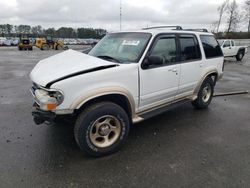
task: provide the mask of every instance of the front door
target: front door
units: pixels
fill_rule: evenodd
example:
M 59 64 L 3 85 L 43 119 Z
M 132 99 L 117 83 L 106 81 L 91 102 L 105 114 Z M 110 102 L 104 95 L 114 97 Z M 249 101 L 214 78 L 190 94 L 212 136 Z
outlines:
M 224 42 L 223 47 L 223 52 L 225 57 L 230 56 L 232 56 L 232 50 L 231 45 L 229 40 L 228 40 Z
M 180 70 L 180 64 L 177 64 L 177 41 L 175 35 L 162 35 L 157 37 L 155 41 L 149 51 L 146 57 L 153 56 L 157 56 L 163 59 L 163 64 L 159 65 L 151 65 L 146 68 L 140 70 L 140 102 L 139 107 L 141 111 L 152 107 L 172 101 L 177 93 L 178 89 L 179 78 Z

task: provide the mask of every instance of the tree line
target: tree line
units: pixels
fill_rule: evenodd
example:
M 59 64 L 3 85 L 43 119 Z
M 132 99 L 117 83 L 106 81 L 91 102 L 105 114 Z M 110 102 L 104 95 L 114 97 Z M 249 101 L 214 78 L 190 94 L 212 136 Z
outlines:
M 99 39 L 103 37 L 107 32 L 105 29 L 83 28 L 79 28 L 75 29 L 70 27 L 61 27 L 57 29 L 53 28 L 44 29 L 42 26 L 38 25 L 39 26 L 21 25 L 1 24 L 0 25 L 0 36 L 3 37 L 19 37 L 24 35 L 30 37 L 35 37 L 33 38 L 39 37 L 52 36 L 56 38 L 90 38 Z
M 234 0 L 226 0 L 217 8 L 218 14 L 218 20 L 213 23 L 212 26 L 212 32 L 216 34 L 218 38 L 250 38 L 250 0 L 245 0 L 243 4 L 242 5 L 238 5 L 238 3 Z M 247 26 L 247 32 L 239 32 L 239 27 L 242 28 L 242 24 Z M 222 24 L 226 25 L 226 27 L 224 31 L 221 30 L 221 26 Z

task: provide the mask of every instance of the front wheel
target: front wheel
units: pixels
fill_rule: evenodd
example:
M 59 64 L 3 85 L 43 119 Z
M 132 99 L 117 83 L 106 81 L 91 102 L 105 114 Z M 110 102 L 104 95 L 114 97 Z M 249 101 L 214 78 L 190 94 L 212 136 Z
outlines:
M 203 82 L 198 93 L 197 99 L 193 101 L 192 102 L 193 106 L 198 109 L 203 109 L 208 107 L 211 102 L 213 96 L 214 90 L 214 82 L 212 78 L 211 77 L 207 77 Z
M 41 48 L 41 50 L 46 50 L 46 51 L 50 49 L 49 45 L 47 44 L 43 44 Z
M 57 45 L 56 50 L 63 50 L 63 46 L 61 45 Z
M 115 152 L 120 149 L 128 135 L 130 125 L 128 116 L 126 112 L 119 106 L 113 103 L 109 102 L 104 102 L 96 104 L 91 106 L 82 112 L 79 116 L 76 122 L 74 130 L 75 139 L 78 144 L 80 149 L 93 156 L 98 157 L 110 154 Z

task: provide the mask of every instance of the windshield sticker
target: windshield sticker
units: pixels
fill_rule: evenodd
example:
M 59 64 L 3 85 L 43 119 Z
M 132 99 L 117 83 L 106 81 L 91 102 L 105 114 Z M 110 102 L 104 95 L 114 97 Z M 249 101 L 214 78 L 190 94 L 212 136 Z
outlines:
M 123 45 L 127 45 L 138 46 L 140 42 L 141 41 L 131 40 L 124 40 L 122 44 Z

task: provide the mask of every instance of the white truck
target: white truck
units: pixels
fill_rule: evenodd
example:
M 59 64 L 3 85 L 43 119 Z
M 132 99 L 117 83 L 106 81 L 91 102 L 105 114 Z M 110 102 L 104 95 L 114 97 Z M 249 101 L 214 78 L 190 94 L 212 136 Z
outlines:
M 247 46 L 237 46 L 235 45 L 235 41 L 233 40 L 224 40 L 222 41 L 221 42 L 221 48 L 223 52 L 225 58 L 226 57 L 236 57 L 237 62 L 238 61 L 241 61 L 246 53 L 247 53 Z
M 201 109 L 208 107 L 212 99 L 215 85 L 217 80 L 222 77 L 224 58 L 220 46 L 212 34 L 202 30 L 185 30 L 180 27 L 170 27 L 166 26 L 133 31 L 109 33 L 87 54 L 71 50 L 66 51 L 40 61 L 34 68 L 30 75 L 33 84 L 31 91 L 35 101 L 32 113 L 36 124 L 53 122 L 60 117 L 75 119 L 74 135 L 77 143 L 82 150 L 93 156 L 103 156 L 117 151 L 123 144 L 128 135 L 130 125 L 163 112 L 167 107 L 181 101 L 190 100 L 194 107 Z

